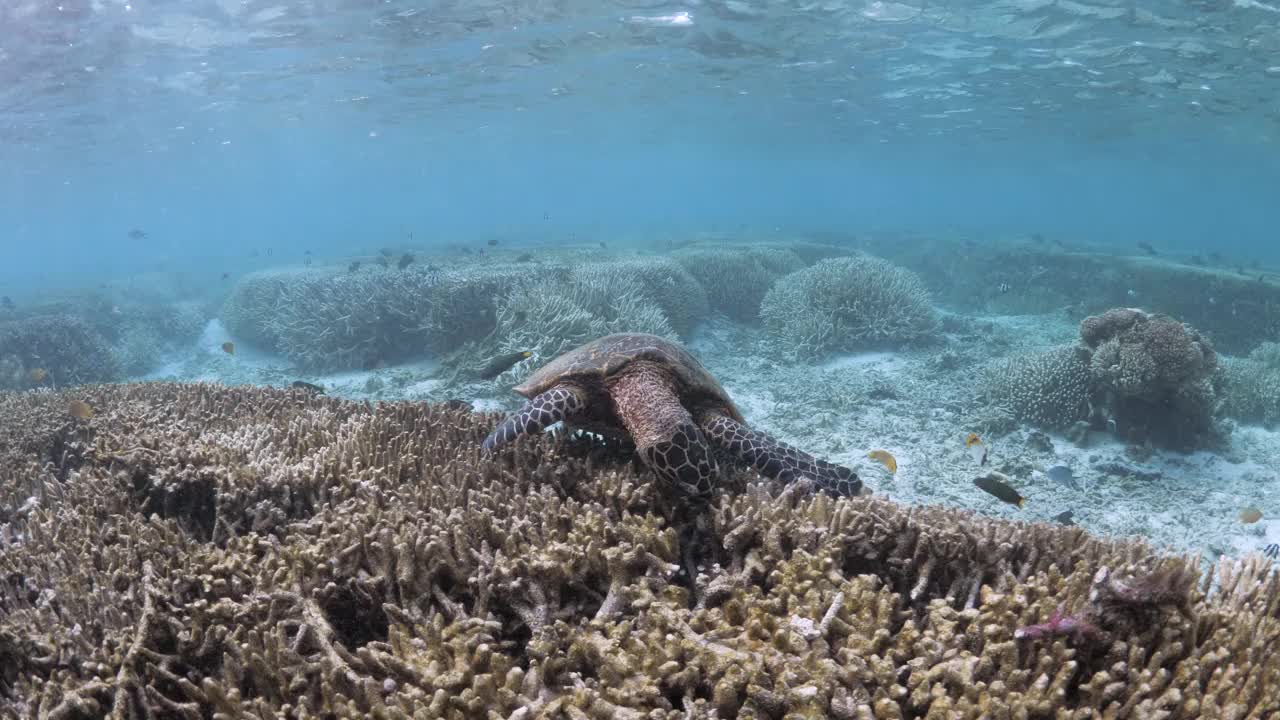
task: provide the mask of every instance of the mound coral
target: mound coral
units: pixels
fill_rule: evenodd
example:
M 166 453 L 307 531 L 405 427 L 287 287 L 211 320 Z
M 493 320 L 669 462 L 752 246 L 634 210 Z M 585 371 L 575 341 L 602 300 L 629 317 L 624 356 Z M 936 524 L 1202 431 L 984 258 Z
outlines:
M 66 314 L 32 316 L 0 323 L 0 389 L 14 389 L 38 386 L 62 386 L 114 380 L 120 378 L 120 368 L 110 346 L 100 333 L 83 320 Z
M 1045 351 L 1025 354 L 994 364 L 988 371 L 982 388 L 986 399 L 1016 419 L 1045 429 L 1060 430 L 1089 417 L 1089 403 L 1093 388 L 1088 351 L 1074 346 L 1061 346 Z
M 816 358 L 834 352 L 846 352 L 887 344 L 900 344 L 928 337 L 936 329 L 937 321 L 926 288 L 915 274 L 879 258 L 862 255 L 856 257 L 836 258 L 790 274 L 780 279 L 766 295 L 761 305 L 760 314 L 767 328 L 789 352 L 803 358 Z
M 704 287 L 712 309 L 736 321 L 753 323 L 758 321 L 761 302 L 774 282 L 783 275 L 805 267 L 804 261 L 794 252 L 786 248 L 750 245 L 732 246 L 697 246 L 678 250 L 671 256 L 681 265 Z
M 1122 308 L 1084 319 L 1081 325 L 1081 339 L 1092 351 L 1090 370 L 1097 388 L 1103 395 L 1102 403 L 1120 434 L 1134 440 L 1148 440 L 1180 449 L 1189 449 L 1205 445 L 1214 438 L 1213 414 L 1215 399 L 1211 379 L 1217 364 L 1217 356 L 1209 341 L 1192 328 L 1167 316 L 1149 314 L 1141 310 Z
M 906 509 L 872 498 L 834 499 L 793 486 L 774 497 L 741 475 L 705 509 L 676 505 L 610 447 L 580 439 L 531 437 L 489 461 L 480 459 L 478 443 L 497 419 L 421 404 L 355 404 L 295 391 L 167 385 L 97 387 L 70 394 L 0 394 L 0 508 L 0 568 L 0 715 L 23 717 L 395 717 L 743 718 L 1263 717 L 1280 707 L 1280 667 L 1269 654 L 1280 638 L 1280 578 L 1257 560 L 1220 562 L 1214 583 L 1199 580 L 1194 559 L 1161 557 L 1139 542 L 1096 539 L 1078 529 L 1000 522 L 937 508 Z M 1056 618 L 1089 621 L 1099 635 L 1025 631 Z M 61 412 L 72 396 L 99 411 L 86 423 Z

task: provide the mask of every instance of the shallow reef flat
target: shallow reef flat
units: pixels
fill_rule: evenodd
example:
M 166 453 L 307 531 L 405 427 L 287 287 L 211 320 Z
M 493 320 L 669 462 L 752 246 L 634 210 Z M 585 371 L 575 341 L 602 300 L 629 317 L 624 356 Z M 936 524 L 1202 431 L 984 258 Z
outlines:
M 0 325 L 0 388 L 66 387 L 69 382 L 130 378 L 283 386 L 302 380 L 348 400 L 449 402 L 487 411 L 513 410 L 522 400 L 510 389 L 560 353 L 613 331 L 650 332 L 687 344 L 744 410 L 750 422 L 792 444 L 854 468 L 881 494 L 911 504 L 945 504 L 1008 518 L 1047 521 L 1064 513 L 1092 532 L 1113 536 L 1141 535 L 1155 544 L 1204 554 L 1207 562 L 1280 544 L 1280 335 L 1280 285 L 1274 272 L 1218 257 L 1171 257 L 1037 237 L 888 231 L 801 237 L 779 235 L 639 237 L 574 247 L 500 245 L 485 252 L 435 248 L 404 268 L 348 258 L 317 258 L 314 266 L 260 268 L 226 281 L 194 344 L 189 302 L 173 296 L 133 305 L 92 294 L 73 302 L 19 304 Z M 1141 336 L 1089 342 L 1080 330 L 1085 319 L 1134 307 L 1169 319 L 1148 326 L 1171 330 L 1178 348 L 1198 337 L 1206 350 L 1186 368 L 1145 351 Z M 974 478 L 995 469 L 1027 500 L 1019 510 L 975 488 Z M 981 436 L 990 462 L 983 466 L 964 444 L 970 432 Z M 529 355 L 495 376 L 481 371 L 495 358 L 520 356 Z M 145 373 L 123 371 L 125 357 L 155 359 Z M 1072 469 L 1073 484 L 1054 483 L 1045 472 L 1060 465 Z M 868 457 L 883 450 L 897 458 L 894 474 Z M 154 326 L 167 328 L 159 345 L 133 331 Z M 1111 366 L 1135 369 L 1137 382 L 1112 372 Z M 1124 402 L 1106 406 L 1117 388 L 1129 393 Z M 44 317 L 56 311 L 77 321 Z
M 836 499 L 735 474 L 704 508 L 678 503 L 615 447 L 579 437 L 529 436 L 494 456 L 481 455 L 480 441 L 500 417 L 425 403 L 358 403 L 297 390 L 154 383 L 0 394 L 0 715 L 35 718 L 146 717 L 699 718 L 1264 718 L 1280 711 L 1280 578 L 1259 557 L 1220 560 L 1205 574 L 1198 558 L 1162 554 L 1140 541 L 1107 539 L 1075 527 L 1019 523 L 936 507 L 906 507 L 877 497 Z M 94 409 L 88 420 L 67 415 L 73 399 Z

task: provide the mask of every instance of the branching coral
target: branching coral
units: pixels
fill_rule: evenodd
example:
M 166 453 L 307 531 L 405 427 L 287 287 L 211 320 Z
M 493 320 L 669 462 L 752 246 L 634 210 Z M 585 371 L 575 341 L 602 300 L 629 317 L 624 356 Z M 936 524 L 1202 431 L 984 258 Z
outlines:
M 102 335 L 81 319 L 70 315 L 57 314 L 32 316 L 0 323 L 0 389 L 14 389 L 48 385 L 61 386 L 114 380 L 119 378 L 120 369 L 109 345 Z
M 477 446 L 496 419 L 424 404 L 354 404 L 292 391 L 152 384 L 78 390 L 98 413 L 69 432 L 55 416 L 66 394 L 0 395 L 0 438 L 22 437 L 20 447 L 0 443 L 2 499 L 18 501 L 41 483 L 6 468 L 40 469 L 57 442 L 79 448 L 63 470 L 48 473 L 33 509 L 7 517 L 20 539 L 0 549 L 0 715 L 26 717 L 412 717 L 471 718 L 900 717 L 1263 717 L 1280 703 L 1280 668 L 1271 656 L 1280 636 L 1280 578 L 1257 560 L 1220 563 L 1215 583 L 1199 582 L 1194 558 L 1162 558 L 1140 543 L 1093 538 L 1079 529 L 1001 522 L 938 508 L 901 508 L 885 500 L 808 495 L 796 484 L 780 493 L 739 474 L 704 509 L 677 505 L 612 446 L 579 438 L 528 438 L 497 456 L 482 460 Z M 1095 606 L 1107 640 L 1084 650 L 1063 637 L 1018 638 L 1015 631 L 1045 621 L 1060 604 L 1073 609 Z M 265 502 L 281 515 L 263 529 L 241 520 Z M 188 483 L 204 484 L 205 494 L 180 494 Z
M 762 303 L 760 313 L 768 330 L 783 342 L 788 351 L 802 357 L 815 358 L 834 352 L 845 352 L 888 344 L 900 344 L 928 337 L 936 329 L 937 321 L 926 288 L 915 274 L 881 259 L 865 255 L 832 259 L 783 277 L 769 290 Z
M 804 267 L 805 263 L 797 254 L 785 248 L 748 245 L 732 246 L 699 246 L 680 250 L 672 254 L 673 259 L 682 265 L 705 289 L 711 308 L 734 320 L 753 323 L 758 321 L 761 302 L 775 281 L 784 275 Z
M 1018 420 L 1046 429 L 1062 429 L 1089 417 L 1089 402 L 1094 386 L 1089 370 L 1089 353 L 1069 345 L 1044 351 L 1026 354 L 996 363 L 988 370 L 981 389 L 987 400 L 998 406 Z
M 414 266 L 404 270 L 371 269 L 358 273 L 319 270 L 251 275 L 242 280 L 223 308 L 223 320 L 232 333 L 264 348 L 279 351 L 303 367 L 318 370 L 369 368 L 420 356 L 485 336 L 495 328 L 494 299 L 528 271 L 520 267 L 494 264 L 445 270 Z

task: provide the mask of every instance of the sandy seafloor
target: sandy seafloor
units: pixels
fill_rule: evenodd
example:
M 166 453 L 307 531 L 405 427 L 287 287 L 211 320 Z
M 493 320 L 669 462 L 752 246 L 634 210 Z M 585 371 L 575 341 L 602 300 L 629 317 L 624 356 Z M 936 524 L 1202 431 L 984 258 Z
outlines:
M 1068 509 L 1075 523 L 1099 535 L 1140 536 L 1175 551 L 1202 552 L 1205 561 L 1259 551 L 1269 543 L 1280 543 L 1280 432 L 1233 424 L 1228 450 L 1187 454 L 1157 450 L 1148 457 L 1128 455 L 1124 444 L 1096 431 L 1079 447 L 1062 434 L 1044 433 L 1025 427 L 1003 436 L 986 437 L 989 467 L 1006 472 L 1027 502 L 1020 510 L 976 489 L 971 480 L 987 471 L 964 443 L 969 432 L 985 433 L 983 410 L 974 397 L 983 364 L 999 357 L 1077 339 L 1077 324 L 1062 315 L 953 317 L 965 331 L 945 335 L 943 344 L 912 350 L 842 356 L 814 366 L 787 362 L 768 354 L 763 330 L 718 320 L 703 324 L 688 345 L 725 387 L 751 425 L 824 458 L 854 468 L 874 491 L 906 504 L 944 504 L 1011 519 L 1049 522 Z M 234 356 L 222 352 L 221 343 L 232 339 L 217 320 L 210 321 L 196 347 L 173 358 L 142 379 L 282 386 L 299 379 L 325 387 L 327 395 L 356 400 L 468 400 L 476 410 L 497 412 L 515 409 L 523 400 L 509 389 L 517 379 L 514 370 L 491 382 L 451 385 L 436 363 L 424 362 L 359 372 L 312 375 L 295 372 L 286 359 L 239 346 Z M 1055 463 L 1072 467 L 1079 488 L 1057 484 L 1042 473 Z M 889 450 L 898 460 L 895 475 L 866 456 L 871 449 Z M 1245 525 L 1239 515 L 1248 506 L 1262 510 L 1262 521 Z M 938 362 L 947 353 L 952 362 Z

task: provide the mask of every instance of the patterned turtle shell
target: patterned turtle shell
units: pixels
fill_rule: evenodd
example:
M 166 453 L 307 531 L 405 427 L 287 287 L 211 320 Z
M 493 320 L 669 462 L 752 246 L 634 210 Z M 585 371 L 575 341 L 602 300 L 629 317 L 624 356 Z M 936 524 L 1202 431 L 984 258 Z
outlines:
M 618 372 L 631 362 L 640 360 L 652 362 L 670 369 L 683 402 L 707 401 L 720 405 L 729 416 L 742 423 L 744 419 L 722 387 L 691 354 L 678 344 L 656 335 L 639 333 L 618 333 L 602 337 L 562 354 L 535 372 L 514 390 L 525 397 L 532 398 L 564 380 L 580 379 L 599 382 Z

